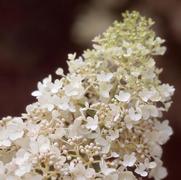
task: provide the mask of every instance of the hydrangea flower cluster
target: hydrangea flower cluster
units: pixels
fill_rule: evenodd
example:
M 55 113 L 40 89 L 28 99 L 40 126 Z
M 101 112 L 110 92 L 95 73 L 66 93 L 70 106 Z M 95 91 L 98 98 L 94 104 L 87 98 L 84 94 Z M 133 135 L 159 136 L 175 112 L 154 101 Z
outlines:
M 76 54 L 68 54 L 68 62 L 69 72 L 66 76 L 62 69 L 58 68 L 56 72 L 58 78 L 53 81 L 51 74 L 41 82 L 38 82 L 38 89 L 31 94 L 36 97 L 37 101 L 27 106 L 26 111 L 21 117 L 6 117 L 1 119 L 0 124 L 0 180 L 6 180 L 119 180 L 130 180 L 143 179 L 147 177 L 160 180 L 166 177 L 167 172 L 161 159 L 162 153 L 162 145 L 166 143 L 170 136 L 173 132 L 167 120 L 161 120 L 163 112 L 167 111 L 171 104 L 171 97 L 174 92 L 174 87 L 167 84 L 162 84 L 158 77 L 162 70 L 155 67 L 154 55 L 163 55 L 166 49 L 162 44 L 164 40 L 156 36 L 150 27 L 154 24 L 152 20 L 141 16 L 137 11 L 123 13 L 123 22 L 114 22 L 112 27 L 108 28 L 106 32 L 94 39 L 93 49 L 85 51 L 80 57 L 76 57 Z

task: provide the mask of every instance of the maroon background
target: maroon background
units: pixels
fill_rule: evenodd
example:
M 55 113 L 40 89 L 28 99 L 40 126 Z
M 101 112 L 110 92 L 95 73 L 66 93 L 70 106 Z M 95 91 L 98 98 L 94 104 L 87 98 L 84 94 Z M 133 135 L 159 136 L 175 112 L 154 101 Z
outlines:
M 34 101 L 30 94 L 36 87 L 37 82 L 49 74 L 53 74 L 56 68 L 60 66 L 67 70 L 66 60 L 68 52 L 77 52 L 81 54 L 82 50 L 88 47 L 75 44 L 71 37 L 71 31 L 72 25 L 75 20 L 77 14 L 79 14 L 83 6 L 91 2 L 91 0 L 54 0 L 48 1 L 44 0 L 31 0 L 27 1 L 19 0 L 0 0 L 0 116 L 12 115 L 17 116 L 24 112 L 26 105 Z M 164 146 L 164 160 L 169 172 L 168 180 L 181 180 L 180 166 L 181 156 L 181 114 L 180 110 L 181 96 L 181 64 L 180 60 L 181 56 L 181 22 L 179 22 L 181 18 L 181 1 L 171 0 L 161 0 L 157 1 L 151 0 L 140 1 L 132 0 L 124 0 L 124 3 L 120 0 L 117 6 L 111 9 L 113 13 L 118 15 L 126 9 L 137 9 L 143 14 L 153 17 L 157 23 L 155 28 L 159 35 L 167 40 L 166 44 L 168 50 L 165 56 L 158 59 L 158 66 L 163 67 L 164 71 L 160 78 L 164 81 L 172 84 L 176 87 L 176 91 L 172 107 L 165 117 L 169 119 L 172 126 L 175 132 L 170 141 Z

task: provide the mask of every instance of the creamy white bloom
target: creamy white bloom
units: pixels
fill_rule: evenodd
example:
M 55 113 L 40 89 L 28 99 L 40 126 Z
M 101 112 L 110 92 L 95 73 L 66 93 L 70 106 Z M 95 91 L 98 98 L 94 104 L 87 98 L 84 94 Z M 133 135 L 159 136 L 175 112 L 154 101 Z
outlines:
M 98 145 L 102 146 L 102 153 L 108 153 L 110 148 L 110 141 L 106 139 L 102 138 L 104 137 L 98 136 L 95 140 L 95 141 Z
M 119 130 L 109 130 L 108 133 L 109 133 L 107 137 L 106 135 L 106 139 L 111 140 L 109 141 L 113 141 L 118 138 L 119 138 Z
M 62 86 L 63 84 L 63 82 L 59 80 L 55 80 L 54 84 L 52 85 L 51 92 L 54 93 L 58 93 L 58 92 Z
M 20 149 L 16 154 L 16 159 L 15 157 L 14 162 L 18 167 L 15 172 L 15 176 L 16 175 L 20 177 L 27 173 L 31 171 L 31 169 L 32 165 L 30 160 L 31 156 L 31 154 L 22 149 Z
M 135 108 L 131 107 L 128 112 L 129 114 L 130 119 L 134 121 L 139 121 L 142 117 L 142 113 L 140 108 L 133 109 Z
M 6 123 L 6 127 L 0 127 L 0 146 L 11 146 L 12 142 L 22 137 L 23 137 L 24 133 L 24 124 L 22 119 L 17 117 L 12 119 Z
M 155 125 L 155 127 L 158 132 L 157 132 L 159 145 L 160 143 L 161 145 L 166 143 L 171 135 L 173 134 L 173 130 L 172 129 L 169 125 L 168 122 L 169 124 L 168 120 L 166 120 L 161 123 L 157 121 Z
M 4 175 L 5 171 L 4 163 L 1 161 L 0 162 L 0 174 L 1 176 Z
M 64 74 L 64 70 L 62 68 L 58 68 L 55 73 L 58 75 L 63 76 Z
M 70 138 L 77 136 L 79 136 L 81 133 L 81 128 L 80 128 L 82 121 L 83 120 L 78 118 L 76 119 L 75 119 L 73 123 L 69 126 L 68 131 L 69 137 L 72 137 Z
M 159 115 L 159 111 L 156 106 L 152 105 L 145 105 L 141 107 L 141 110 L 143 119 L 145 119 L 145 120 L 151 117 L 158 117 Z
M 87 122 L 85 126 L 87 126 L 85 127 L 91 130 L 96 130 L 98 126 L 98 116 L 95 115 L 94 118 L 90 117 L 87 117 L 86 122 Z
M 56 129 L 54 134 L 51 135 L 52 138 L 57 139 L 61 139 L 65 134 L 66 136 L 66 132 L 64 128 L 60 127 L 61 128 Z
M 136 180 L 136 179 L 132 172 L 130 171 L 126 171 L 121 173 L 120 172 L 120 176 L 119 174 L 121 180 Z
M 112 79 L 113 75 L 112 73 L 105 73 L 101 72 L 103 73 L 97 75 L 97 80 L 101 82 L 108 82 Z
M 37 139 L 36 141 L 31 141 L 30 144 L 30 151 L 34 154 L 41 153 L 45 153 L 49 151 L 50 149 L 50 140 L 46 137 L 42 135 L 40 135 Z
M 44 94 L 45 94 L 50 91 L 52 84 L 52 78 L 50 74 L 48 77 L 44 78 L 42 82 L 38 82 L 37 87 L 38 85 L 38 90 L 37 90 L 33 92 L 32 91 L 32 96 L 38 97 L 43 95 Z
M 134 166 L 135 162 L 136 162 L 136 158 L 134 153 L 130 154 L 129 156 L 129 154 L 125 154 L 123 158 L 123 163 L 122 161 L 123 166 L 127 167 L 131 167 Z
M 102 159 L 100 163 L 101 172 L 105 175 L 107 176 L 108 175 L 116 171 L 114 168 L 109 168 L 106 164 L 106 162 Z
M 115 98 L 119 100 L 118 101 L 122 102 L 126 102 L 129 101 L 131 96 L 130 93 L 124 91 L 120 91 L 119 94 L 120 95 L 115 95 Z
M 9 139 L 9 135 L 7 134 L 9 134 L 7 130 L 7 129 L 1 127 L 0 130 L 0 146 L 7 146 L 5 147 L 11 146 L 11 140 Z
M 148 171 L 147 173 L 146 168 L 144 164 L 140 163 L 139 165 L 135 170 L 135 172 L 143 177 L 146 177 L 148 175 Z
M 150 162 L 148 158 L 146 159 L 145 160 L 144 164 L 147 169 L 152 169 L 156 167 L 157 165 L 155 161 Z
M 100 83 L 100 95 L 105 98 L 109 98 L 110 94 L 109 95 L 111 88 L 112 90 L 112 85 L 110 84 L 104 83 Z
M 78 69 L 84 66 L 84 63 L 82 57 L 80 57 L 77 59 L 72 59 L 76 57 L 73 55 L 71 59 L 69 60 L 71 61 L 67 61 L 67 62 L 69 66 L 69 70 L 70 72 L 74 72 Z
M 157 161 L 157 167 L 153 169 L 152 170 L 150 174 L 150 177 L 154 177 L 155 180 L 159 180 L 164 179 L 167 175 L 168 173 L 165 167 L 162 166 L 163 162 L 161 160 L 157 159 L 156 163 Z
M 167 98 L 173 95 L 173 94 L 175 90 L 175 88 L 174 87 L 169 85 L 170 84 L 163 84 L 159 86 L 159 90 L 162 97 Z
M 153 91 L 152 91 L 145 89 L 141 91 L 140 90 L 139 95 L 143 101 L 147 102 L 154 94 L 153 95 Z
M 54 97 L 54 102 L 58 107 L 59 108 L 64 111 L 69 111 L 74 112 L 75 110 L 74 106 L 70 103 L 70 98 L 66 96 L 62 96 L 64 97 Z
M 71 163 L 70 166 L 70 171 L 73 175 L 75 180 L 86 180 L 94 177 L 95 175 L 95 170 L 93 168 L 89 168 L 85 169 L 84 165 L 80 163 L 76 165 L 73 163 Z
M 7 130 L 9 135 L 9 139 L 13 141 L 17 139 L 22 137 L 24 134 L 24 124 L 22 119 L 20 118 L 15 118 L 13 119 L 7 123 Z

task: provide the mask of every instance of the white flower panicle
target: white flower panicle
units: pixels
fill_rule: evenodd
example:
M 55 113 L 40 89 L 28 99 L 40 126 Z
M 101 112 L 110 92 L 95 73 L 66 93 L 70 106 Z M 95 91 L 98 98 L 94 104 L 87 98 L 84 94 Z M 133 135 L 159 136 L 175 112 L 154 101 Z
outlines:
M 76 58 L 76 54 L 68 54 L 68 62 L 69 72 L 66 76 L 62 69 L 58 68 L 56 72 L 58 78 L 53 81 L 50 75 L 41 82 L 38 82 L 38 89 L 31 94 L 36 97 L 37 101 L 27 106 L 26 111 L 21 117 L 10 117 L 2 118 L 0 122 L 0 180 L 6 180 L 102 180 L 131 180 L 142 179 L 148 177 L 160 180 L 166 177 L 167 172 L 161 160 L 162 152 L 162 145 L 168 141 L 173 132 L 167 120 L 162 121 L 162 116 L 163 112 L 168 110 L 172 102 L 171 98 L 174 92 L 174 87 L 167 84 L 162 84 L 158 77 L 161 71 L 155 65 L 154 56 L 164 54 L 166 48 L 162 46 L 163 40 L 155 35 L 151 28 L 153 21 L 141 16 L 137 11 L 123 13 L 123 22 L 116 22 L 104 33 L 94 39 L 93 49 L 85 51 L 82 56 Z

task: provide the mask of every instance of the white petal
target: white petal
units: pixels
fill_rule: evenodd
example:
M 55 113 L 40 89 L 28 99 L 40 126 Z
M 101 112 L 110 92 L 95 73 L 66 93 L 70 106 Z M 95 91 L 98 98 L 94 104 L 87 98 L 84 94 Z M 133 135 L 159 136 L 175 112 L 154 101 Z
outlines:
M 114 96 L 117 97 L 115 98 L 122 102 L 126 102 L 129 101 L 131 96 L 130 93 L 122 91 L 119 92 L 119 95 Z
M 98 125 L 98 118 L 96 115 L 94 118 L 90 117 L 88 117 L 86 121 L 87 121 L 87 124 L 85 125 L 88 129 L 95 130 L 97 129 Z
M 131 120 L 135 121 L 139 121 L 141 119 L 142 115 L 140 111 L 140 110 L 135 111 L 134 108 L 131 107 L 129 110 L 129 116 Z
M 145 171 L 146 169 L 145 165 L 141 163 L 135 170 L 135 172 L 143 177 L 145 177 L 149 174 L 147 173 L 149 172 Z
M 15 140 L 20 138 L 24 135 L 24 131 L 15 131 L 17 132 L 13 132 L 10 134 L 9 135 L 10 140 L 14 141 Z
M 136 162 L 136 158 L 133 152 L 132 154 L 128 155 L 129 154 L 125 154 L 123 160 L 122 164 L 126 167 L 130 167 L 134 166 L 135 162 Z
M 5 167 L 2 161 L 0 161 L 0 175 L 3 175 L 5 171 Z
M 143 99 L 142 100 L 146 102 L 152 97 L 153 93 L 152 92 L 147 90 L 142 90 L 144 91 L 139 92 L 139 96 Z
M 43 94 L 39 91 L 34 91 L 30 94 L 33 96 L 37 97 L 42 95 Z
M 112 73 L 102 73 L 97 75 L 97 80 L 101 82 L 108 82 L 112 79 L 113 75 Z
M 105 161 L 102 159 L 102 161 L 100 163 L 101 172 L 105 175 L 107 176 L 108 175 L 116 171 L 114 168 L 108 168 Z
M 64 72 L 62 68 L 58 68 L 56 71 L 56 74 L 61 76 L 64 75 Z

